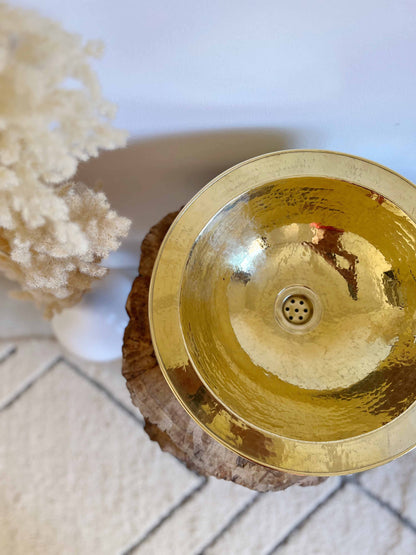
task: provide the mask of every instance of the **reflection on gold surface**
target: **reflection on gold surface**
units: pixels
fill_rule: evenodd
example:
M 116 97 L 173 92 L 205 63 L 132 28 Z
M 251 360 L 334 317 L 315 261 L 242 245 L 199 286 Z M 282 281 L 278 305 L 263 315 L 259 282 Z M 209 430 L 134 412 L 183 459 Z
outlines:
M 416 372 L 412 365 L 416 355 L 413 318 L 416 308 L 416 257 L 412 246 L 416 244 L 416 225 L 389 200 L 379 204 L 366 189 L 339 180 L 305 177 L 284 180 L 263 186 L 242 196 L 215 216 L 199 237 L 193 249 L 184 274 L 181 298 L 181 320 L 188 351 L 201 378 L 210 390 L 235 414 L 259 428 L 302 440 L 329 441 L 366 433 L 390 421 L 413 403 L 416 395 Z M 322 320 L 315 329 L 303 335 L 294 334 L 279 327 L 274 314 L 274 302 L 280 290 L 293 284 L 301 284 L 311 289 L 320 298 L 323 308 Z M 408 299 L 406 307 L 399 307 L 388 292 L 386 276 L 401 276 L 395 283 L 395 297 Z M 384 378 L 376 392 L 373 384 L 380 381 L 380 375 Z
M 391 178 L 416 197 L 403 179 L 365 161 L 331 153 L 289 151 L 279 158 L 279 153 L 255 160 L 224 175 L 184 210 L 162 248 L 154 275 L 151 305 L 152 333 L 159 360 L 176 395 L 193 417 L 212 435 L 237 452 L 264 464 L 291 471 L 320 474 L 350 472 L 378 464 L 410 448 L 416 441 L 415 401 L 416 397 L 416 278 L 416 223 L 390 199 L 401 193 L 388 184 Z M 324 172 L 325 176 L 307 175 L 308 165 Z M 306 175 L 289 176 L 297 162 Z M 382 190 L 376 193 L 370 186 L 374 180 Z M 276 171 L 279 179 L 264 181 Z M 341 166 L 346 158 L 350 167 Z M 379 184 L 384 175 L 387 185 Z M 185 389 L 192 382 L 192 392 Z

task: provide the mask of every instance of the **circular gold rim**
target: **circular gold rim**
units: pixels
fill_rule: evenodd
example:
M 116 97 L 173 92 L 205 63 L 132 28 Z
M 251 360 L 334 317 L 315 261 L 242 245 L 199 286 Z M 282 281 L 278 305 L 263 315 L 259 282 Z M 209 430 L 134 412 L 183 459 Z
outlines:
M 193 243 L 204 228 L 220 209 L 234 199 L 252 189 L 279 179 L 302 176 L 321 176 L 345 180 L 370 189 L 389 199 L 416 221 L 416 190 L 412 183 L 393 171 L 374 162 L 347 154 L 322 150 L 286 150 L 267 154 L 248 160 L 229 169 L 210 182 L 183 208 L 166 235 L 155 263 L 149 292 L 149 317 L 152 340 L 159 365 L 171 389 L 188 414 L 210 435 L 229 449 L 250 460 L 269 467 L 296 474 L 325 475 L 348 474 L 365 470 L 393 460 L 416 446 L 416 403 L 387 425 L 365 434 L 344 440 L 325 442 L 311 442 L 292 439 L 258 429 L 241 420 L 214 397 L 199 377 L 188 354 L 182 332 L 179 312 L 182 277 Z

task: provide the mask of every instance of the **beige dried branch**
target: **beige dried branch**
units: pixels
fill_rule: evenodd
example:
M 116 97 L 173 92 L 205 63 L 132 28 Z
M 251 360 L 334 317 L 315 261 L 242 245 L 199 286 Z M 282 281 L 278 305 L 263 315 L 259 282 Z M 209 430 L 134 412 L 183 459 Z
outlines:
M 94 42 L 83 43 L 81 37 L 65 32 L 60 25 L 31 11 L 10 7 L 0 2 L 0 269 L 10 278 L 19 282 L 22 290 L 18 296 L 31 299 L 44 308 L 47 316 L 78 301 L 94 279 L 102 277 L 106 271 L 99 263 L 113 250 L 118 248 L 122 237 L 127 234 L 129 222 L 111 210 L 105 195 L 68 181 L 75 173 L 78 162 L 98 155 L 100 149 L 111 149 L 124 145 L 127 134 L 112 127 L 111 122 L 115 112 L 114 106 L 102 98 L 97 78 L 90 66 L 90 59 L 101 54 L 101 44 Z

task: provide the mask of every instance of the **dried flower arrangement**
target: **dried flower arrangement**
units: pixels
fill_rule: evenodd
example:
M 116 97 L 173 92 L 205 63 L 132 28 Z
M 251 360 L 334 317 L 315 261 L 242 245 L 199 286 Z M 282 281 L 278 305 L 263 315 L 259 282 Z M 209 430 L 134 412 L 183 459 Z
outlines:
M 16 296 L 33 300 L 48 317 L 77 302 L 95 279 L 104 276 L 107 270 L 100 265 L 101 260 L 118 247 L 122 238 L 127 234 L 130 222 L 113 211 L 103 193 L 69 181 L 75 173 L 78 163 L 98 154 L 99 149 L 112 149 L 125 145 L 126 134 L 111 127 L 111 121 L 115 113 L 115 107 L 102 98 L 98 80 L 90 65 L 90 59 L 100 56 L 102 48 L 98 42 L 83 42 L 81 37 L 67 32 L 58 24 L 33 12 L 0 3 L 0 269 L 11 279 L 19 282 L 21 289 Z

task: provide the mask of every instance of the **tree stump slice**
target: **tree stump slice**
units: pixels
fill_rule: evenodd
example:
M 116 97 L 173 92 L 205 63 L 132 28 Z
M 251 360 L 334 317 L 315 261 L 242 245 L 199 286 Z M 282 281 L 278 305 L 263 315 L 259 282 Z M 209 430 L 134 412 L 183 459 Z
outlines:
M 158 365 L 151 339 L 148 315 L 148 298 L 151 276 L 156 257 L 164 237 L 178 212 L 168 215 L 150 229 L 141 246 L 141 258 L 138 277 L 134 281 L 126 306 L 130 320 L 125 332 L 123 350 L 123 375 L 126 380 L 133 404 L 140 409 L 145 421 L 145 430 L 151 439 L 157 442 L 163 451 L 169 452 L 185 464 L 191 470 L 203 476 L 213 476 L 220 479 L 229 480 L 246 487 L 261 492 L 283 490 L 292 485 L 297 484 L 303 486 L 318 485 L 324 478 L 305 476 L 298 476 L 268 468 L 252 462 L 232 452 L 211 437 L 197 425 L 181 406 L 168 386 Z

